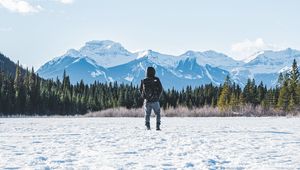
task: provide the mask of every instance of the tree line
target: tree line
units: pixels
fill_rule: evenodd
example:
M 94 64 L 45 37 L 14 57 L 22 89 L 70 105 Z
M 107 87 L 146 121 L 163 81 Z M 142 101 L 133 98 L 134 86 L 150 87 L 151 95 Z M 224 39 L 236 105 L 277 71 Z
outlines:
M 142 107 L 143 102 L 137 85 L 129 84 L 118 84 L 117 82 L 101 83 L 96 81 L 92 84 L 85 84 L 82 80 L 76 84 L 70 84 L 70 77 L 64 72 L 62 79 L 50 80 L 43 79 L 36 74 L 33 68 L 30 70 L 20 68 L 19 63 L 16 65 L 15 76 L 0 69 L 0 115 L 4 116 L 11 115 L 69 115 L 84 114 L 88 112 L 99 111 L 111 108 L 125 107 L 129 109 Z M 160 103 L 163 109 L 182 107 L 186 107 L 190 109 L 196 108 L 200 108 L 204 106 L 216 107 L 223 112 L 231 110 L 239 112 L 243 106 L 248 105 L 255 107 L 259 106 L 266 110 L 273 109 L 277 109 L 286 112 L 299 111 L 300 97 L 300 92 L 299 71 L 295 59 L 291 70 L 284 74 L 280 73 L 277 86 L 273 88 L 268 88 L 261 82 L 257 85 L 254 79 L 249 79 L 243 88 L 239 85 L 231 81 L 228 75 L 223 85 L 217 86 L 210 84 L 203 85 L 195 87 L 188 86 L 180 90 L 170 89 L 164 90 L 161 96 Z
M 239 111 L 241 107 L 247 104 L 253 106 L 253 107 L 260 106 L 265 110 L 274 109 L 280 110 L 284 112 L 295 112 L 299 113 L 300 97 L 300 78 L 299 69 L 296 61 L 294 58 L 291 70 L 284 73 L 280 73 L 278 79 L 276 87 L 267 89 L 267 87 L 263 85 L 263 81 L 257 86 L 254 79 L 248 79 L 247 83 L 243 89 L 243 90 L 231 83 L 231 82 L 228 76 L 221 88 L 221 92 L 219 97 L 217 103 L 218 108 L 223 111 L 230 110 L 235 110 Z

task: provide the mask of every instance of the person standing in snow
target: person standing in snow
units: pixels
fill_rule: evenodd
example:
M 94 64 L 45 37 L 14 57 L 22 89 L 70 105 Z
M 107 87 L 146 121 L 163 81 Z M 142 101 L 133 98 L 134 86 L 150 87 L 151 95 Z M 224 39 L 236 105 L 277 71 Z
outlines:
M 144 106 L 143 104 L 145 115 L 145 125 L 148 131 L 149 129 L 150 131 L 150 117 L 152 109 L 153 109 L 156 116 L 156 130 L 160 130 L 160 126 L 161 120 L 160 122 L 161 117 L 160 112 L 160 108 L 159 99 L 162 93 L 163 88 L 159 78 L 155 76 L 155 69 L 152 67 L 148 67 L 146 73 L 146 78 L 142 80 L 141 79 L 140 90 L 141 94 L 143 99 L 144 99 Z

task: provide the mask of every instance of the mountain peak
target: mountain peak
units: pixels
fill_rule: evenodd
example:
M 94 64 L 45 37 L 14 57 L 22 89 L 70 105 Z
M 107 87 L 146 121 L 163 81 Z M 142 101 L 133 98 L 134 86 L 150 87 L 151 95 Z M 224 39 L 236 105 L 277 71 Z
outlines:
M 87 56 L 91 58 L 96 61 L 99 65 L 107 68 L 128 62 L 136 58 L 136 56 L 132 54 L 132 53 L 128 51 L 119 43 L 109 40 L 105 40 L 101 41 L 97 40 L 93 40 L 93 41 L 86 42 L 85 46 L 82 47 L 79 51 L 83 56 Z
M 180 56 L 194 56 L 198 54 L 200 52 L 192 51 L 194 50 L 189 50 L 187 51 L 183 54 Z
M 109 40 L 94 40 L 86 42 L 84 47 L 81 49 L 87 48 L 92 49 L 96 50 L 94 49 L 101 50 L 125 50 L 123 46 L 119 43 Z
M 65 55 L 63 56 L 70 56 L 74 57 L 80 55 L 80 54 L 77 50 L 73 49 L 69 49 Z
M 243 61 L 247 63 L 253 60 L 258 56 L 264 53 L 266 51 L 259 51 L 257 52 L 256 52 L 245 59 Z
M 228 56 L 222 53 L 212 50 L 208 50 L 201 53 L 204 55 L 215 56 L 222 56 L 227 58 Z
M 207 50 L 202 53 L 209 53 L 222 54 L 213 50 Z
M 159 53 L 152 51 L 154 50 L 149 49 L 148 50 L 140 51 L 135 53 L 137 56 L 137 58 L 140 58 L 152 55 L 156 53 L 157 54 Z
M 115 44 L 119 44 L 119 43 L 109 40 L 93 40 L 86 42 L 87 45 L 90 44 L 98 45 L 96 44 L 101 45 L 108 45 Z

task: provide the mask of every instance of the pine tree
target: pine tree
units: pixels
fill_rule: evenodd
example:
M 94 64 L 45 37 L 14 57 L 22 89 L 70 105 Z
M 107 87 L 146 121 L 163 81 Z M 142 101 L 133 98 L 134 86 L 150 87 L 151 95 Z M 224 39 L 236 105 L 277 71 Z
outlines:
M 288 85 L 287 81 L 286 81 L 281 88 L 279 93 L 278 104 L 277 103 L 278 108 L 280 108 L 282 110 L 287 111 L 289 103 L 290 94 L 288 90 Z
M 270 107 L 274 107 L 275 105 L 274 96 L 273 89 L 269 89 L 267 92 L 266 97 L 264 101 L 264 105 L 268 107 L 269 108 Z
M 270 109 L 270 105 L 268 101 L 266 100 L 268 99 L 263 99 L 261 102 L 261 106 L 264 111 L 265 111 Z
M 226 78 L 222 89 L 221 92 L 220 96 L 217 103 L 218 107 L 221 111 L 226 111 L 224 110 L 228 109 L 230 98 L 230 81 L 229 76 L 226 76 Z
M 299 83 L 299 79 L 300 75 L 296 60 L 295 59 L 293 60 L 292 69 L 290 73 L 290 77 L 293 84 L 295 84 Z
M 292 66 L 292 71 L 291 69 L 289 76 L 290 74 L 289 83 L 289 90 L 291 94 L 291 98 L 293 99 L 293 103 L 295 104 L 299 104 L 300 100 L 299 102 L 296 91 L 297 90 L 297 86 L 299 83 L 299 78 L 300 76 L 296 60 L 294 58 Z
M 294 110 L 296 105 L 295 104 L 294 96 L 292 95 L 291 95 L 288 102 L 288 109 L 289 111 L 293 111 Z
M 280 72 L 277 82 L 277 86 L 280 87 L 282 87 L 283 84 L 285 80 L 284 81 L 284 77 L 282 73 L 283 72 Z
M 19 62 L 18 60 L 16 69 L 15 74 L 14 84 L 15 94 L 16 98 L 18 98 L 20 90 L 21 82 L 21 73 L 19 63 Z
M 256 102 L 257 100 L 258 104 L 262 104 L 260 103 L 264 100 L 266 91 L 265 90 L 263 83 L 262 81 L 259 86 L 257 88 L 257 93 Z
M 229 105 L 232 109 L 232 110 L 236 110 L 238 107 L 239 103 L 237 97 L 234 93 L 231 93 L 230 97 L 231 95 Z
M 245 105 L 245 98 L 244 93 L 240 93 L 239 98 L 239 105 L 241 106 Z
M 15 112 L 19 114 L 20 114 L 22 106 L 21 105 L 22 101 L 21 103 L 21 97 L 20 97 L 22 92 L 22 88 L 21 86 L 22 84 L 20 67 L 19 62 L 18 60 L 15 73 L 14 86 L 13 85 L 15 92 L 15 100 L 14 98 L 15 104 Z

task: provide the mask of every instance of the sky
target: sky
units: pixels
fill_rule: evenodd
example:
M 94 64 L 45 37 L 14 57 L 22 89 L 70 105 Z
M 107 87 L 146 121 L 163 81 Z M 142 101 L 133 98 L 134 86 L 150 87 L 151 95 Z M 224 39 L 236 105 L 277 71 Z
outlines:
M 131 52 L 150 49 L 166 54 L 179 55 L 189 50 L 199 51 L 212 50 L 224 53 L 238 60 L 244 60 L 255 52 L 263 50 L 280 50 L 288 47 L 300 50 L 300 40 L 299 36 L 300 24 L 300 0 L 294 0 L 183 0 L 83 0 L 0 0 L 0 52 L 15 61 L 19 60 L 24 66 L 29 67 L 34 66 L 36 70 L 43 64 L 55 57 L 62 56 L 69 48 L 80 49 L 87 41 L 96 40 L 112 40 L 120 43 Z

